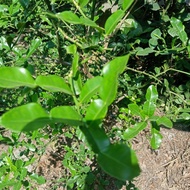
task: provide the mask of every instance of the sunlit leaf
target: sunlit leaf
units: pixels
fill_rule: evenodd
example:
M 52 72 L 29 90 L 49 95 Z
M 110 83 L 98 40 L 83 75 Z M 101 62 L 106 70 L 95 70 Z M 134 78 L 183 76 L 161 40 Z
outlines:
M 126 141 L 127 140 L 134 138 L 136 135 L 140 134 L 138 133 L 140 132 L 146 128 L 147 124 L 146 122 L 139 122 L 141 123 L 137 123 L 132 127 L 128 127 L 125 131 L 123 135 L 123 137 Z
M 36 84 L 42 88 L 49 91 L 54 92 L 63 92 L 68 94 L 72 94 L 72 92 L 68 85 L 65 82 L 62 77 L 61 77 L 54 75 L 51 75 L 47 76 L 38 76 L 36 80 Z
M 131 180 L 135 177 L 136 177 L 140 174 L 140 170 L 135 152 L 126 145 L 122 144 L 114 144 L 116 145 L 111 145 L 104 151 L 99 153 L 98 156 L 98 163 L 105 172 L 114 177 L 122 181 Z
M 159 125 L 163 125 L 168 128 L 172 128 L 173 124 L 171 120 L 165 116 L 164 116 L 160 117 L 160 118 L 156 120 L 158 126 Z
M 86 120 L 87 122 L 88 120 L 88 125 L 93 125 L 91 126 L 95 125 L 93 124 L 98 125 L 94 123 L 98 122 L 96 121 L 101 121 L 106 115 L 108 107 L 107 106 L 104 101 L 100 100 L 102 99 L 98 99 L 96 100 L 95 100 L 91 103 L 87 109 L 85 118 Z
M 24 68 L 12 67 L 0 67 L 0 87 L 7 88 L 14 88 L 22 86 L 25 86 L 33 88 L 36 87 L 35 81 L 34 80 L 29 72 L 29 71 Z
M 186 32 L 185 31 L 185 27 L 181 21 L 181 20 L 178 19 L 174 17 L 171 17 L 170 22 L 176 32 L 177 36 L 179 37 L 183 44 L 184 45 L 186 45 L 188 40 L 188 37 Z
M 103 79 L 101 78 L 103 77 L 98 76 L 93 78 L 92 78 L 87 81 L 84 85 L 80 94 L 80 101 L 81 103 L 88 102 L 93 95 L 97 92 L 98 92 L 100 86 Z
M 79 5 L 82 7 L 86 6 L 88 4 L 89 0 L 79 0 Z
M 60 13 L 59 14 L 58 12 L 56 16 L 62 20 L 72 24 L 82 24 L 80 19 L 76 14 L 71 11 L 65 11 Z
M 159 148 L 162 141 L 163 136 L 162 136 L 158 130 L 156 128 L 152 127 L 151 130 L 151 136 L 152 134 L 151 138 L 151 142 L 150 142 L 152 149 L 158 149 Z
M 155 86 L 152 85 L 148 87 L 146 94 L 146 100 L 152 102 L 156 102 L 158 98 L 158 94 L 157 90 Z
M 50 123 L 49 115 L 46 112 L 39 104 L 35 103 L 30 103 L 28 104 L 14 108 L 2 115 L 1 120 L 1 124 L 6 128 L 10 129 L 14 131 L 32 131 L 36 130 L 45 126 L 45 125 Z
M 128 8 L 129 10 L 129 8 L 132 4 L 134 1 L 135 0 L 123 0 L 122 7 L 125 12 Z
M 61 106 L 57 107 L 54 107 L 50 112 L 50 116 L 53 122 L 58 122 L 66 124 L 73 126 L 78 126 L 83 124 L 82 119 L 82 118 L 75 109 L 71 106 Z
M 118 10 L 112 14 L 106 21 L 105 25 L 105 29 L 106 35 L 109 35 L 110 34 L 115 30 L 118 23 L 124 15 L 124 11 L 120 10 Z
M 145 115 L 143 113 L 141 108 L 136 104 L 129 104 L 128 107 L 132 114 L 136 116 L 140 116 L 143 120 L 145 117 Z
M 46 181 L 44 177 L 42 176 L 40 176 L 35 173 L 31 174 L 33 175 L 29 175 L 31 179 L 35 180 L 38 184 L 44 184 Z
M 155 103 L 154 103 L 150 101 L 146 101 L 143 106 L 143 113 L 150 117 L 154 114 L 156 107 Z

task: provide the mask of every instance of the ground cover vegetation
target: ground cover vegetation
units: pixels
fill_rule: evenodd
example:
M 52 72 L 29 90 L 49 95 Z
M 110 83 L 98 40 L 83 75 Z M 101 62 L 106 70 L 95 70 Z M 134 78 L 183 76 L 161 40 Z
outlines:
M 189 27 L 190 15 L 189 2 L 184 0 L 171 1 L 137 0 L 100 1 L 92 0 L 13 0 L 8 1 L 0 0 L 0 11 L 0 123 L 1 129 L 0 138 L 1 144 L 8 145 L 8 150 L 0 154 L 0 189 L 35 189 L 46 183 L 46 179 L 36 171 L 36 167 L 30 168 L 43 154 L 49 144 L 53 143 L 61 155 L 64 175 L 59 179 L 52 180 L 48 189 L 55 189 L 61 186 L 66 189 L 106 189 L 110 184 L 119 189 L 124 185 L 127 189 L 135 189 L 133 179 L 140 174 L 140 168 L 136 154 L 132 147 L 131 140 L 143 130 L 148 129 L 148 136 L 152 150 L 159 149 L 163 137 L 160 131 L 161 127 L 172 128 L 173 122 L 189 122 L 190 116 L 189 88 L 190 84 L 189 75 L 190 67 L 189 60 L 190 56 Z M 18 154 L 14 154 L 16 149 L 22 150 Z M 157 114 L 158 110 L 165 114 Z

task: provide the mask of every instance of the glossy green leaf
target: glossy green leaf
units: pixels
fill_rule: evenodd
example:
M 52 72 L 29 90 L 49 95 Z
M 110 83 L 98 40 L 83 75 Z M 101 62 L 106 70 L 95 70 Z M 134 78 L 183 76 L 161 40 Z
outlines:
M 156 120 L 158 126 L 159 125 L 163 125 L 168 128 L 172 128 L 173 126 L 173 124 L 171 120 L 165 116 L 163 116 L 161 117 Z
M 103 79 L 102 84 L 101 84 L 99 93 L 102 100 L 108 105 L 109 105 L 113 102 L 116 97 L 117 91 L 118 82 L 118 78 L 119 74 L 121 74 L 125 69 L 129 59 L 129 53 L 128 55 L 120 57 L 118 57 L 111 61 L 105 65 L 102 72 L 103 75 Z
M 98 92 L 98 91 L 103 79 L 101 78 L 103 77 L 98 76 L 93 78 L 92 78 L 87 81 L 84 85 L 81 91 L 80 96 L 80 101 L 81 103 L 88 102 L 93 95 L 97 92 Z
M 137 123 L 133 126 L 135 127 L 130 127 L 126 129 L 123 135 L 123 138 L 126 140 L 132 139 L 133 138 L 137 135 L 143 130 L 146 128 L 147 124 L 146 122 L 139 122 L 141 123 Z
M 171 17 L 170 22 L 176 32 L 176 33 L 184 45 L 186 45 L 188 40 L 188 37 L 186 31 L 185 33 L 185 28 L 182 22 L 180 22 L 182 21 L 174 17 Z
M 95 153 L 100 153 L 98 152 L 103 151 L 110 145 L 110 141 L 106 134 L 104 130 L 97 125 L 95 123 L 98 123 L 98 121 L 96 122 L 95 120 L 94 124 L 95 125 L 85 126 L 81 126 L 80 128 L 83 133 L 85 136 L 88 142 L 92 149 Z M 88 123 L 92 123 L 92 121 L 87 121 Z
M 142 113 L 142 109 L 136 104 L 129 104 L 128 107 L 131 113 L 136 116 L 140 116 L 143 120 L 145 117 L 146 116 Z
M 156 102 L 158 98 L 158 94 L 157 90 L 155 86 L 152 85 L 148 87 L 146 94 L 146 100 L 152 102 Z
M 35 81 L 34 80 L 29 72 L 29 71 L 24 68 L 12 67 L 0 67 L 0 87 L 7 88 L 14 88 L 22 86 L 26 86 L 32 88 L 36 87 Z
M 53 122 L 58 122 L 66 124 L 73 126 L 78 126 L 83 124 L 82 119 L 82 118 L 75 109 L 71 106 L 62 106 L 58 107 L 54 107 L 50 112 L 50 116 Z
M 109 35 L 115 30 L 118 23 L 122 18 L 124 15 L 124 11 L 120 10 L 118 10 L 112 14 L 106 21 L 105 25 L 105 29 L 106 35 Z
M 51 75 L 47 76 L 38 76 L 36 80 L 36 84 L 42 88 L 49 91 L 54 92 L 63 92 L 68 94 L 72 94 L 72 92 L 68 85 L 65 82 L 62 77 L 61 77 L 54 75 Z
M 122 144 L 114 144 L 116 145 L 111 145 L 104 151 L 99 153 L 98 156 L 98 163 L 105 172 L 114 177 L 120 180 L 124 181 L 129 180 L 129 181 L 136 177 L 140 174 L 140 170 L 135 152 L 126 145 Z
M 157 128 L 152 127 L 151 130 L 151 141 L 150 142 L 152 149 L 158 149 L 160 147 L 162 140 L 163 136 L 160 134 L 159 130 L 155 129 Z
M 2 115 L 1 120 L 1 124 L 6 128 L 10 129 L 14 131 L 33 131 L 43 127 L 47 124 L 51 123 L 50 122 L 49 116 L 45 111 L 39 104 L 35 103 L 30 103 L 28 104 L 14 108 Z
M 129 8 L 132 4 L 134 1 L 135 0 L 123 0 L 122 7 L 125 12 L 128 8 L 129 10 Z
M 115 76 L 115 77 L 122 73 L 125 69 L 129 59 L 130 55 L 131 54 L 127 54 L 127 55 L 119 57 L 117 57 L 111 61 L 107 63 L 104 67 L 102 72 L 103 76 L 109 76 L 107 77 Z
M 58 18 L 71 24 L 82 24 L 80 18 L 75 14 L 71 11 L 63 11 L 65 12 L 57 13 L 56 17 L 57 15 L 57 19 Z
M 93 127 L 93 125 L 97 126 L 97 120 L 98 122 L 100 121 L 106 116 L 107 110 L 108 108 L 104 101 L 100 100 L 102 99 L 99 99 L 95 100 L 91 103 L 87 109 L 85 118 L 86 120 L 87 122 L 88 120 L 88 125 L 92 125 Z
M 86 26 L 90 26 L 97 29 L 101 31 L 105 30 L 99 26 L 93 21 L 87 18 L 82 17 L 80 18 L 81 24 L 82 24 Z
M 153 114 L 154 116 L 154 114 L 156 107 L 155 103 L 154 103 L 150 101 L 146 101 L 143 106 L 143 113 L 148 116 L 151 117 Z

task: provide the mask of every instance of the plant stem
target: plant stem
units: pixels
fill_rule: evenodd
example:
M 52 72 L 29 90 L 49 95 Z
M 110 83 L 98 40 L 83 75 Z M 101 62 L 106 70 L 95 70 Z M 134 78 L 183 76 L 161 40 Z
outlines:
M 75 0 L 71 0 L 73 1 L 73 3 L 77 9 L 81 14 L 84 18 L 88 18 L 86 16 L 78 4 Z

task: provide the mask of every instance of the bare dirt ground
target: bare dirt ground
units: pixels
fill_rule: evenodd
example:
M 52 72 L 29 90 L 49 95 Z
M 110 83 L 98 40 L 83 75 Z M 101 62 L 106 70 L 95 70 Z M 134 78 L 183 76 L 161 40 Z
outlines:
M 171 129 L 162 128 L 161 132 L 163 136 L 163 141 L 160 148 L 157 150 L 151 150 L 149 142 L 147 133 L 145 131 L 140 134 L 134 139 L 133 143 L 133 147 L 137 154 L 139 161 L 140 166 L 142 171 L 140 176 L 136 178 L 133 182 L 139 190 L 190 190 L 190 133 L 189 128 L 179 125 Z M 51 182 L 64 176 L 62 162 L 63 157 L 57 151 L 54 145 L 50 144 L 47 148 L 45 152 L 35 164 L 36 171 L 39 175 L 43 175 L 47 180 L 46 184 L 40 185 L 36 188 L 39 190 L 49 190 L 54 189 Z M 0 154 L 7 149 L 4 144 L 0 144 Z M 59 190 L 64 190 L 59 184 L 56 189 Z M 116 190 L 117 188 L 112 186 L 111 189 Z M 126 187 L 123 187 L 122 190 L 126 189 Z M 95 190 L 98 188 L 94 187 Z

